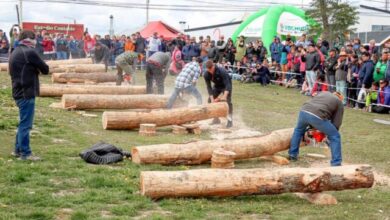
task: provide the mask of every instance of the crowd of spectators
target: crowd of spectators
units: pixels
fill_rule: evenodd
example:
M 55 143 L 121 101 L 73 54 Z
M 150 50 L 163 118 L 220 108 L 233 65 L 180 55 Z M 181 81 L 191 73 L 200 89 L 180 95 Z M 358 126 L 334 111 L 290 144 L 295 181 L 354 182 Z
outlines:
M 158 51 L 171 52 L 174 65 L 170 67 L 176 75 L 183 68 L 185 64 L 200 56 L 204 64 L 210 59 L 227 70 L 233 79 L 246 83 L 259 83 L 264 86 L 272 82 L 278 84 L 300 89 L 303 95 L 313 96 L 323 91 L 339 91 L 344 97 L 344 105 L 354 108 L 381 113 L 388 113 L 390 104 L 390 53 L 389 48 L 379 48 L 372 39 L 368 45 L 363 45 L 358 38 L 342 42 L 339 37 L 333 42 L 329 42 L 325 39 L 308 37 L 304 34 L 297 39 L 289 36 L 284 36 L 283 40 L 276 35 L 270 47 L 266 48 L 260 39 L 251 40 L 241 36 L 235 42 L 230 38 L 226 40 L 223 35 L 216 41 L 212 40 L 210 36 L 196 38 L 187 35 L 179 34 L 177 38 L 168 40 L 156 32 L 148 38 L 143 38 L 139 32 L 128 36 L 92 35 L 85 33 L 83 39 L 76 39 L 72 36 L 66 36 L 62 33 L 50 34 L 43 30 L 37 33 L 37 52 L 46 60 L 92 57 L 96 43 L 107 46 L 110 52 L 109 64 L 114 66 L 116 57 L 126 51 L 133 51 L 140 54 L 139 67 L 143 68 L 146 58 Z M 5 33 L 0 29 L 0 62 L 8 57 L 10 52 L 18 45 L 18 30 L 15 26 L 11 28 L 9 40 Z

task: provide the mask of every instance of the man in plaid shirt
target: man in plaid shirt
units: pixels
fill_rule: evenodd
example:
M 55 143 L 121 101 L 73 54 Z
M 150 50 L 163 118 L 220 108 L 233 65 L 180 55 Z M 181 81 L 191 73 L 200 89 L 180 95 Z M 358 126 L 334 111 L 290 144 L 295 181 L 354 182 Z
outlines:
M 193 95 L 197 100 L 197 104 L 200 105 L 202 104 L 202 97 L 201 95 L 195 86 L 201 72 L 201 67 L 199 66 L 203 63 L 201 58 L 197 58 L 196 61 L 187 64 L 180 73 L 177 77 L 175 83 L 175 89 L 172 94 L 168 102 L 167 107 L 168 109 L 172 108 L 173 105 L 180 93 L 183 92 L 189 93 Z

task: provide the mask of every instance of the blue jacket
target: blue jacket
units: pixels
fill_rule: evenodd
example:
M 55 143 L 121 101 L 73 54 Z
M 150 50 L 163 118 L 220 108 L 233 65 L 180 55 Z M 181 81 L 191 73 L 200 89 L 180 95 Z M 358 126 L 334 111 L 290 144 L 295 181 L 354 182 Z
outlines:
M 366 86 L 364 87 L 366 88 L 370 88 L 373 81 L 373 74 L 375 67 L 375 66 L 372 60 L 365 61 L 362 67 L 359 72 L 359 81 Z
M 390 106 L 390 86 L 386 86 L 388 87 L 385 87 L 384 92 L 384 103 L 381 103 L 384 105 Z M 379 93 L 380 93 L 380 89 L 378 89 L 378 93 L 377 104 L 381 104 L 380 102 Z
M 271 58 L 277 62 L 278 63 L 280 63 L 281 55 L 282 50 L 283 46 L 281 43 L 276 44 L 274 41 L 270 46 L 271 56 Z
M 70 52 L 76 53 L 79 52 L 79 42 L 76 40 L 71 40 L 73 41 L 69 41 L 69 48 Z

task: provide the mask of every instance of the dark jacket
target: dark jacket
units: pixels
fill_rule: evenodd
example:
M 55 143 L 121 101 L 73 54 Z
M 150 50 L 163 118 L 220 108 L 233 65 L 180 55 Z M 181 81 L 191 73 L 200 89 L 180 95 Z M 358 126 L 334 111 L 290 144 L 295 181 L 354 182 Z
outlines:
M 205 72 L 204 77 L 207 86 L 208 94 L 211 95 L 213 94 L 213 89 L 211 85 L 211 82 L 215 83 L 214 84 L 214 88 L 221 90 L 228 91 L 229 91 L 229 94 L 232 90 L 232 84 L 230 76 L 228 74 L 225 69 L 221 67 L 215 66 L 215 72 L 216 73 L 212 74 L 207 71 Z
M 375 67 L 375 65 L 372 60 L 365 61 L 361 68 L 359 74 L 359 79 L 360 83 L 364 84 L 365 86 L 365 88 L 370 88 L 373 81 L 373 75 Z
M 104 63 L 108 62 L 108 61 L 110 57 L 110 51 L 107 46 L 106 46 L 103 44 L 102 43 L 100 51 L 95 48 L 92 52 L 94 56 L 93 57 L 93 62 L 96 63 Z
M 303 105 L 301 109 L 303 111 L 311 113 L 315 115 L 324 120 L 330 120 L 334 126 L 338 129 L 339 129 L 342 123 L 344 108 L 343 104 L 338 98 L 338 97 L 329 92 L 321 92 Z
M 143 54 L 145 53 L 146 44 L 146 40 L 142 37 L 140 37 L 136 39 L 135 46 L 135 52 Z
M 329 75 L 335 75 L 336 69 L 337 59 L 336 55 L 335 57 L 329 57 L 326 61 L 325 66 L 326 74 Z
M 19 45 L 13 52 L 10 57 L 9 64 L 9 71 L 11 76 L 13 97 L 15 100 L 25 98 L 23 99 L 28 99 L 33 98 L 39 95 L 39 72 L 47 75 L 49 72 L 49 68 L 47 64 L 41 59 L 36 50 L 23 45 Z
M 313 53 L 308 53 L 304 56 L 302 57 L 302 61 L 305 62 L 306 66 L 306 71 L 314 71 L 318 70 L 318 69 L 320 65 L 320 57 L 318 53 L 316 52 L 311 52 Z
M 218 49 L 214 46 L 215 47 L 210 47 L 208 50 L 208 59 L 215 61 L 216 61 L 217 53 L 218 53 Z
M 345 60 L 341 62 L 340 65 L 337 65 L 335 79 L 337 81 L 347 81 L 348 67 L 347 60 Z

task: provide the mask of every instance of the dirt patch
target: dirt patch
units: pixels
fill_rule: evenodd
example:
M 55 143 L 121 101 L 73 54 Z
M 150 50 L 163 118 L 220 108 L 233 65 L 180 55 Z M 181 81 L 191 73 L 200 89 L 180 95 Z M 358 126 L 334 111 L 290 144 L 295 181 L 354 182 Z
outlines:
M 67 140 L 54 138 L 52 140 L 53 143 L 58 144 L 69 142 Z
M 79 184 L 79 179 L 75 178 L 60 179 L 54 178 L 52 179 L 51 179 L 48 181 L 54 185 L 58 186 L 64 184 L 76 185 Z
M 62 190 L 59 191 L 55 193 L 52 193 L 52 196 L 55 197 L 60 197 L 71 196 L 79 194 L 83 192 L 85 190 L 81 188 L 77 189 L 76 187 L 76 189 Z
M 102 218 L 106 218 L 111 219 L 114 217 L 110 211 L 102 210 L 100 213 Z
M 150 219 L 153 215 L 168 216 L 172 215 L 172 212 L 161 209 L 161 207 L 156 207 L 156 209 L 152 210 L 150 210 L 142 212 L 142 214 L 131 219 L 137 220 L 148 219 Z
M 71 216 L 73 212 L 73 210 L 69 208 L 65 208 L 58 210 L 55 217 L 55 220 L 66 220 L 71 219 Z
M 379 172 L 374 171 L 374 175 L 375 181 L 374 186 L 390 186 L 390 177 L 386 175 Z

